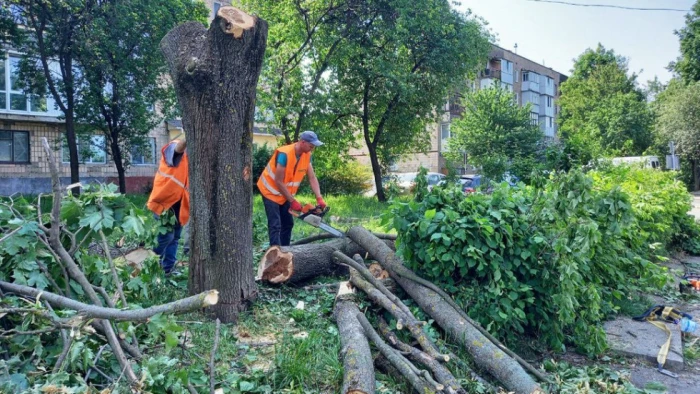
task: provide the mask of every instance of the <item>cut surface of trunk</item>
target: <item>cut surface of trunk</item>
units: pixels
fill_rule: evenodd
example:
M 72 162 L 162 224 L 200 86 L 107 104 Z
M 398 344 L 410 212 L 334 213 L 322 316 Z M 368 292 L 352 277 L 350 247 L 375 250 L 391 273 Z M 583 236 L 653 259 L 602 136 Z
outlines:
M 266 46 L 267 24 L 264 20 L 248 15 L 234 7 L 221 7 L 208 30 L 199 22 L 185 23 L 171 30 L 162 40 L 161 47 L 168 64 L 182 114 L 183 128 L 187 136 L 187 153 L 189 161 L 189 187 L 191 200 L 190 231 L 191 239 L 189 288 L 191 295 L 210 289 L 217 289 L 220 293 L 220 302 L 212 308 L 217 318 L 226 323 L 236 322 L 238 315 L 257 294 L 253 268 L 252 191 L 252 133 L 257 85 Z
M 330 275 L 348 275 L 347 267 L 337 265 L 334 261 L 333 252 L 338 251 L 348 256 L 356 254 L 366 255 L 366 251 L 354 242 L 347 238 L 339 238 L 322 243 L 280 247 L 276 246 L 271 247 L 262 257 L 258 268 L 257 279 L 276 284 L 286 283 L 295 284 L 309 280 L 319 276 Z M 393 241 L 389 240 L 379 241 L 388 247 L 387 243 L 393 245 Z
M 517 361 L 510 357 L 476 329 L 468 322 L 447 302 L 437 293 L 411 280 L 397 274 L 396 271 L 404 272 L 409 271 L 393 251 L 388 248 L 378 239 L 365 229 L 361 227 L 354 227 L 347 232 L 347 236 L 371 252 L 373 257 L 385 268 L 396 281 L 418 304 L 429 315 L 447 332 L 450 337 L 465 347 L 478 365 L 486 370 L 509 390 L 518 393 L 530 394 L 544 392 L 531 376 L 527 374 Z

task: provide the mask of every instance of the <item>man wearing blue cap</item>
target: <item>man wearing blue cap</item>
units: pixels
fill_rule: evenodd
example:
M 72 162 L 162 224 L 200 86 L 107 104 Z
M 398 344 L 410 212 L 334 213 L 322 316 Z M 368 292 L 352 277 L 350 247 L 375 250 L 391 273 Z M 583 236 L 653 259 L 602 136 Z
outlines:
M 290 208 L 298 212 L 302 210 L 302 205 L 294 198 L 304 177 L 308 174 L 310 186 L 316 197 L 317 203 L 321 208 L 325 208 L 326 204 L 320 192 L 319 183 L 314 172 L 311 159 L 312 153 L 315 147 L 324 145 L 313 131 L 304 131 L 297 142 L 276 149 L 257 182 L 257 186 L 261 193 L 268 221 L 268 232 L 270 245 L 289 246 L 291 239 L 292 229 L 294 225 L 293 217 L 289 212 Z

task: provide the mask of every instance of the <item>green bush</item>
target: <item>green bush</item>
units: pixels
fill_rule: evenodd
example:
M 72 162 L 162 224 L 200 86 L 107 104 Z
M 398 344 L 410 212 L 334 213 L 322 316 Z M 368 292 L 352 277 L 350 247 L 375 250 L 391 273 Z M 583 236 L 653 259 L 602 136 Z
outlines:
M 641 231 L 628 196 L 619 187 L 608 190 L 593 187 L 593 180 L 578 170 L 566 174 L 555 174 L 548 180 L 532 180 L 542 187 L 511 188 L 504 184 L 496 187 L 492 194 L 473 193 L 466 197 L 456 188 L 436 188 L 420 202 L 395 203 L 388 214 L 399 234 L 399 252 L 409 266 L 421 275 L 445 288 L 463 305 L 471 316 L 491 331 L 506 339 L 517 333 L 539 335 L 554 348 L 563 350 L 566 343 L 575 343 L 584 353 L 595 354 L 606 349 L 605 334 L 599 324 L 605 317 L 616 312 L 615 301 L 632 292 L 664 284 L 667 279 L 662 269 L 648 259 L 649 247 L 636 235 Z
M 253 188 L 254 192 L 258 193 L 259 192 L 256 185 L 261 174 L 265 167 L 268 163 L 274 152 L 275 148 L 267 145 L 267 143 L 261 146 L 257 144 L 253 144 Z
M 354 160 L 350 160 L 340 165 L 336 165 L 326 168 L 319 168 L 313 166 L 320 184 L 321 192 L 325 195 L 358 195 L 362 194 L 371 188 L 372 173 L 369 168 L 360 164 Z M 302 184 L 299 193 L 311 194 L 311 190 L 307 179 Z
M 680 246 L 685 231 L 692 227 L 694 220 L 688 214 L 691 208 L 692 197 L 687 193 L 685 185 L 677 179 L 675 173 L 630 166 L 605 166 L 601 169 L 589 172 L 594 182 L 594 188 L 603 191 L 609 191 L 619 187 L 629 198 L 632 210 L 641 230 L 638 236 L 643 238 L 645 242 L 665 248 Z

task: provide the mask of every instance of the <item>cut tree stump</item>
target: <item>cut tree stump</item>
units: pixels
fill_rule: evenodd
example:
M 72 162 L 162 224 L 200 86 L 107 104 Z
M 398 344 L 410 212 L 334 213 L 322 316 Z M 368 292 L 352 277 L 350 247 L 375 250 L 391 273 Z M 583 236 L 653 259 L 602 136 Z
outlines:
M 437 293 L 406 277 L 414 274 L 404 266 L 400 258 L 382 242 L 365 229 L 359 226 L 348 229 L 347 236 L 370 252 L 373 257 L 382 265 L 397 282 L 418 304 L 429 315 L 447 332 L 449 336 L 465 347 L 478 365 L 487 371 L 509 390 L 518 393 L 528 394 L 544 392 L 532 377 L 526 373 L 519 363 L 493 343 L 461 316 L 454 308 Z M 396 273 L 401 272 L 404 276 Z
M 277 246 L 271 247 L 263 256 L 260 262 L 256 279 L 260 279 L 275 284 L 287 283 L 292 284 L 297 284 L 319 276 L 334 275 L 348 275 L 347 267 L 337 265 L 333 260 L 333 252 L 338 251 L 349 256 L 356 254 L 366 255 L 366 251 L 354 242 L 347 238 L 339 238 L 323 243 L 281 247 Z M 389 248 L 388 243 L 393 245 L 393 241 L 389 240 L 382 241 L 378 241 Z
M 349 282 L 342 282 L 339 287 L 334 310 L 334 317 L 338 327 L 341 344 L 341 356 L 344 367 L 344 376 L 341 394 L 375 394 L 375 378 L 373 361 L 368 341 L 363 328 L 355 317 L 360 312 L 354 300 L 354 295 Z

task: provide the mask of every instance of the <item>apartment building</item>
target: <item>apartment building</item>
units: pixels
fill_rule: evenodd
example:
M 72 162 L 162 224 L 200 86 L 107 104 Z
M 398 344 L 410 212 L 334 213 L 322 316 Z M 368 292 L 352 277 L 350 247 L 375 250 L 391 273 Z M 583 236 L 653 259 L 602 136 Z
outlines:
M 32 97 L 21 90 L 18 85 L 18 69 L 21 53 L 9 47 L 0 47 L 0 195 L 25 194 L 36 194 L 51 191 L 50 173 L 41 140 L 46 137 L 60 162 L 61 182 L 65 185 L 70 184 L 70 170 L 68 149 L 64 142 L 65 126 L 59 111 L 50 95 L 46 97 Z M 160 159 L 160 148 L 183 132 L 181 120 L 166 120 L 149 132 L 146 152 L 134 150 L 130 153 L 131 165 L 126 174 L 127 192 L 139 193 L 149 190 Z M 91 182 L 118 183 L 118 175 L 105 140 L 105 136 L 100 133 L 80 139 L 78 148 L 81 161 L 79 169 L 81 183 L 86 184 Z M 270 128 L 257 124 L 254 128 L 254 143 L 276 145 L 279 133 L 270 132 Z M 211 11 L 210 21 L 221 6 L 230 5 L 231 1 L 220 1 L 204 0 Z
M 557 137 L 557 121 L 558 110 L 556 104 L 559 97 L 559 87 L 568 77 L 552 69 L 498 46 L 493 45 L 484 68 L 478 71 L 476 80 L 464 89 L 484 89 L 492 87 L 498 83 L 506 89 L 514 93 L 514 98 L 521 107 L 530 104 L 530 117 L 533 124 L 539 125 L 546 138 L 553 139 Z M 438 122 L 427 126 L 426 131 L 431 135 L 431 145 L 427 154 L 419 153 L 405 155 L 390 168 L 396 172 L 414 172 L 421 166 L 426 167 L 429 171 L 447 173 L 447 163 L 444 155 L 450 135 L 451 121 L 461 115 L 462 109 L 454 99 L 446 102 Z M 453 165 L 463 173 L 470 173 L 476 170 L 468 164 L 468 154 L 464 159 Z M 369 165 L 369 159 L 366 148 L 350 152 L 361 163 Z

